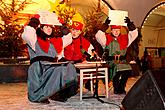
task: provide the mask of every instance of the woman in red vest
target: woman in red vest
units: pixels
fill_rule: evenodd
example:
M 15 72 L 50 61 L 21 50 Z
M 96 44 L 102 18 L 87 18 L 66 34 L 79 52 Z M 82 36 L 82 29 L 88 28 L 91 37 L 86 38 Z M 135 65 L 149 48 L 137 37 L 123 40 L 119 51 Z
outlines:
M 57 30 L 56 32 L 55 29 L 58 29 L 61 25 L 57 18 L 57 14 L 56 16 L 55 13 L 51 13 L 46 11 L 47 12 L 41 12 L 39 13 L 37 19 L 36 17 L 32 18 L 27 26 L 25 26 L 24 31 L 22 35 L 23 40 L 27 43 L 28 47 L 28 50 L 30 58 L 30 65 L 28 71 L 28 77 L 27 81 L 28 89 L 28 99 L 32 102 L 45 103 L 49 103 L 49 99 L 57 101 L 61 101 L 63 102 L 73 95 L 75 95 L 77 90 L 77 73 L 75 68 L 73 64 L 69 63 L 56 63 L 58 64 L 52 66 L 50 62 L 55 62 L 60 58 L 62 51 L 62 49 L 67 45 L 63 42 L 65 42 L 61 35 L 60 37 Z
M 94 48 L 93 46 L 85 37 L 84 39 L 84 34 L 82 30 L 83 29 L 83 25 L 82 23 L 77 21 L 73 21 L 69 35 L 70 34 L 72 37 L 72 43 L 64 48 L 64 57 L 65 59 L 73 62 L 73 63 L 77 63 L 84 62 L 88 60 L 88 61 L 93 59 L 94 57 L 94 50 L 93 52 Z M 86 84 L 85 82 L 85 88 L 89 90 L 90 90 L 90 80 L 87 80 Z
M 83 33 L 84 35 L 83 31 L 82 33 L 83 25 L 82 23 L 77 21 L 73 21 L 73 23 L 71 27 L 70 33 L 69 33 L 72 37 L 72 43 L 66 47 L 64 49 L 64 55 L 65 59 L 70 61 L 74 61 L 74 63 L 81 62 L 83 62 L 85 60 L 90 60 L 91 54 L 92 56 L 92 51 L 94 48 L 90 42 L 86 39 L 85 40 Z
M 110 78 L 108 78 L 113 80 L 114 93 L 117 94 L 121 94 L 126 93 L 125 88 L 128 77 L 128 74 L 132 69 L 128 62 L 126 60 L 126 52 L 129 45 L 137 38 L 138 34 L 138 32 L 136 28 L 133 23 L 134 22 L 130 22 L 130 19 L 127 17 L 125 20 L 127 24 L 128 30 L 129 30 L 127 34 L 121 34 L 121 27 L 123 26 L 117 25 L 112 25 L 108 26 L 110 22 L 110 20 L 108 23 L 108 18 L 104 24 L 103 23 L 103 28 L 97 32 L 95 37 L 96 37 L 97 40 L 102 46 L 105 50 L 105 52 L 108 52 L 108 59 L 106 59 L 108 63 L 110 66 Z M 111 31 L 111 33 L 105 33 L 105 30 L 109 27 L 110 27 Z M 107 28 L 105 28 L 106 26 Z

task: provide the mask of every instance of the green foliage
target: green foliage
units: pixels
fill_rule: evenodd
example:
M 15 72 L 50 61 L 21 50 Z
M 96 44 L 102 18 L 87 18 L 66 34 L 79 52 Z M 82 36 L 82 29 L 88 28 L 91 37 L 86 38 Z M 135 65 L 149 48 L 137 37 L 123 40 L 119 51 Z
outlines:
M 87 32 L 86 37 L 90 39 L 94 39 L 91 37 L 94 37 L 96 33 L 101 27 L 103 23 L 102 23 L 105 16 L 101 11 L 96 11 L 98 10 L 94 8 L 93 10 L 88 11 L 87 15 L 85 17 L 84 15 L 85 27 L 85 32 Z
M 84 31 L 85 35 L 84 35 L 91 43 L 94 47 L 96 52 L 97 52 L 99 56 L 101 56 L 103 52 L 103 50 L 101 46 L 96 40 L 95 35 L 98 31 L 100 29 L 101 29 L 103 23 L 105 18 L 107 18 L 107 16 L 100 10 L 102 9 L 98 10 L 97 6 L 96 8 L 93 8 L 93 10 L 89 10 L 87 14 L 85 15 L 87 16 L 84 16 L 85 25 L 85 29 Z
M 0 11 L 1 20 L 0 25 L 0 57 L 5 57 L 10 58 L 12 57 L 17 58 L 15 57 L 24 55 L 25 46 L 23 44 L 22 38 L 20 36 L 22 32 L 22 26 L 19 25 L 19 21 L 23 19 L 19 16 L 18 16 L 20 11 L 22 11 L 26 6 L 26 5 L 30 4 L 30 2 L 26 0 L 22 1 L 18 0 L 10 0 L 12 1 L 8 3 L 8 1 L 6 4 L 5 0 L 0 0 L 0 6 L 1 4 Z
M 0 57 L 7 57 L 11 58 L 12 57 L 16 58 L 18 56 L 22 56 L 24 53 L 25 47 L 23 47 L 23 42 L 21 37 L 20 36 L 20 32 L 21 34 L 22 27 L 18 25 L 0 25 L 1 32 L 0 35 Z
M 70 23 L 73 17 L 76 13 L 76 9 L 68 6 L 63 7 L 61 6 L 60 8 L 60 5 L 56 7 L 56 9 L 58 12 L 58 14 L 60 17 L 61 18 L 65 21 L 63 22 L 67 24 L 70 25 Z

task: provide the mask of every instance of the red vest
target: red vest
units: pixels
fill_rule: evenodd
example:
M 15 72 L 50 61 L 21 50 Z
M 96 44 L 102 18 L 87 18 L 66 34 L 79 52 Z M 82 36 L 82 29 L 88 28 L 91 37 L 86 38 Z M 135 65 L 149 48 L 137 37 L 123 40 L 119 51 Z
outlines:
M 58 37 L 59 38 L 51 38 L 48 40 L 49 39 L 44 40 L 39 37 L 37 37 L 38 42 L 41 48 L 44 52 L 48 53 L 49 48 L 50 44 L 51 43 L 52 43 L 58 54 L 59 53 L 62 51 L 63 42 L 62 44 L 62 38 Z
M 126 49 L 128 44 L 128 34 L 124 35 L 120 35 L 117 39 L 117 40 L 120 45 L 120 50 Z M 112 35 L 108 34 L 106 36 L 107 42 L 106 40 L 106 45 L 109 45 L 114 39 L 114 37 Z
M 80 45 L 82 45 L 82 48 L 86 50 L 87 52 L 90 45 L 90 42 L 87 40 L 81 35 L 82 36 L 79 36 L 78 38 L 74 39 L 73 40 L 71 44 L 66 47 L 65 47 L 64 51 L 65 59 L 75 61 L 82 60 L 83 58 L 83 53 L 82 55 Z M 80 38 L 80 37 L 81 37 L 81 41 Z

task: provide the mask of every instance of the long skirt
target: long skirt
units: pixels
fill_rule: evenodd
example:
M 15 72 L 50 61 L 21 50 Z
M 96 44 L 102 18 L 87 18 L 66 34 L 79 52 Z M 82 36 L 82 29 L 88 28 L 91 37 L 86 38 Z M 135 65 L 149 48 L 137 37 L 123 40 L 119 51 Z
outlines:
M 43 100 L 48 98 L 58 92 L 62 89 L 68 88 L 66 87 L 69 86 L 74 83 L 77 84 L 77 73 L 75 68 L 73 64 L 67 63 L 68 64 L 50 65 L 46 65 L 41 61 L 37 61 L 30 65 L 29 69 L 28 70 L 28 99 L 33 102 L 39 102 Z

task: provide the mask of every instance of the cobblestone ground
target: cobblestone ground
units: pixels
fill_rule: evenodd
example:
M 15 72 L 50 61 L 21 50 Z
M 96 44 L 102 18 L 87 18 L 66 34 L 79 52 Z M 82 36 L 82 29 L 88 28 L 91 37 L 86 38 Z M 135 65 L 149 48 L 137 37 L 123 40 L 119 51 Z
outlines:
M 109 92 L 109 97 L 108 99 L 104 98 L 100 98 L 106 103 L 102 103 L 95 98 L 83 99 L 83 101 L 79 101 L 79 93 L 75 96 L 74 96 L 67 100 L 67 102 L 63 103 L 64 102 L 51 101 L 50 99 L 50 104 L 46 104 L 32 103 L 28 101 L 27 96 L 27 84 L 25 83 L 2 83 L 4 84 L 0 84 L 0 110 L 118 110 L 120 109 L 119 106 L 121 107 L 121 102 L 125 96 L 126 95 L 117 95 L 113 94 L 113 89 L 114 88 L 110 87 Z M 138 77 L 130 77 L 127 83 L 126 89 L 127 93 L 129 90 L 138 79 L 140 76 Z M 99 89 L 99 95 L 103 95 L 105 92 L 105 88 L 103 83 L 101 82 L 103 81 L 99 81 L 99 86 L 98 91 Z M 90 92 L 84 89 L 83 94 L 87 96 L 92 95 Z

